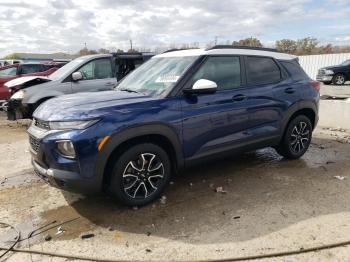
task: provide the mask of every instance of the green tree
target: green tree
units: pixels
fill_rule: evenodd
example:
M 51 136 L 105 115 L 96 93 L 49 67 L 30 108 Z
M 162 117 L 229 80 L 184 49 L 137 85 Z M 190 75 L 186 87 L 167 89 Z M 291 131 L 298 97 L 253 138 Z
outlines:
M 263 46 L 259 39 L 258 39 L 254 37 L 252 37 L 248 38 L 242 39 L 238 41 L 233 41 L 232 45 L 235 46 L 242 46 L 259 47 L 263 47 Z
M 12 60 L 21 58 L 15 53 L 13 53 L 8 55 L 7 55 L 3 58 L 5 59 Z
M 104 48 L 100 48 L 98 51 L 98 53 L 103 54 L 107 54 L 111 52 L 109 50 Z
M 297 42 L 295 40 L 287 39 L 284 39 L 276 41 L 276 49 L 280 52 L 292 54 L 295 54 L 298 47 Z

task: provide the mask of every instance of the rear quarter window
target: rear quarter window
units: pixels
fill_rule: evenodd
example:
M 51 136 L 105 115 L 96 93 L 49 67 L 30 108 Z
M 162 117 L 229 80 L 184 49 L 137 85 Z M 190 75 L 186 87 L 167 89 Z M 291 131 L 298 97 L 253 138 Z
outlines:
M 280 69 L 276 63 L 272 58 L 264 57 L 253 57 L 248 56 L 246 59 L 246 63 L 247 83 L 250 85 L 261 85 L 266 84 L 275 83 L 281 80 L 281 73 Z
M 293 60 L 294 61 L 280 61 L 280 62 L 282 65 L 288 72 L 293 80 L 298 81 L 302 80 L 309 79 L 309 77 L 297 61 Z

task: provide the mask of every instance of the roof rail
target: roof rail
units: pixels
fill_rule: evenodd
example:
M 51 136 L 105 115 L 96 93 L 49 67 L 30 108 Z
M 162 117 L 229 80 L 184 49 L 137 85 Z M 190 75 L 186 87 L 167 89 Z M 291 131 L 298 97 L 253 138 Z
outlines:
M 245 49 L 254 50 L 265 51 L 276 52 L 280 52 L 277 49 L 261 47 L 242 46 L 227 45 L 218 45 L 205 49 L 205 51 L 207 51 L 215 49 Z
M 174 51 L 178 51 L 187 50 L 184 48 L 180 49 L 174 48 L 172 49 L 170 49 L 163 52 L 164 53 L 172 52 Z

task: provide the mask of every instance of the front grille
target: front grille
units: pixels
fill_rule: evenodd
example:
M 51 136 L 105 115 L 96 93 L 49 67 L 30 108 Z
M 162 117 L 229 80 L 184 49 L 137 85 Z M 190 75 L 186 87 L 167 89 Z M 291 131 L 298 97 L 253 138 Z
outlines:
M 38 127 L 46 130 L 50 130 L 49 122 L 47 121 L 40 120 L 38 119 L 34 119 L 34 125 Z
M 29 141 L 30 145 L 34 152 L 38 152 L 39 150 L 40 144 L 38 140 L 31 136 L 29 136 Z
M 324 69 L 320 69 L 319 71 L 318 69 L 318 75 L 325 75 L 325 70 Z

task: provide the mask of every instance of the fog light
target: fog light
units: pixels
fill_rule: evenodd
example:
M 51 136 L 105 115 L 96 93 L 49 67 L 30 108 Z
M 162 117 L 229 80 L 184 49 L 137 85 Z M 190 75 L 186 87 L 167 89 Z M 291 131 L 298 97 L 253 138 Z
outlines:
M 64 156 L 64 157 L 71 158 L 75 158 L 75 151 L 74 146 L 72 142 L 68 140 L 64 140 L 60 141 L 57 141 L 57 148 L 60 154 Z

